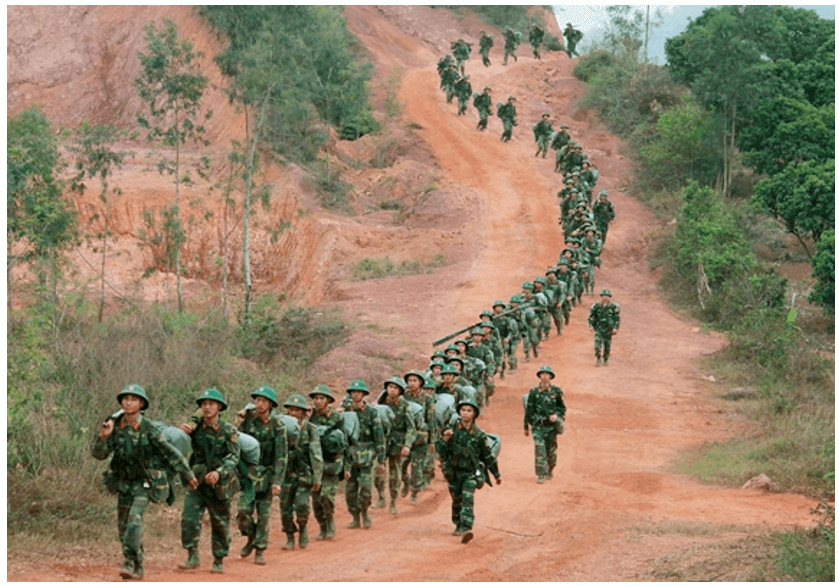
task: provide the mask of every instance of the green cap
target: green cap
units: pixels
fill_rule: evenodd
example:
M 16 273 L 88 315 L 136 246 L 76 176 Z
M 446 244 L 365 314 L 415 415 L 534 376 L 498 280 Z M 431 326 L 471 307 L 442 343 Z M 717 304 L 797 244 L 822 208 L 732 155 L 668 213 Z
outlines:
M 355 379 L 351 381 L 347 388 L 347 392 L 356 391 L 362 391 L 366 395 L 370 393 L 367 384 L 361 379 Z
M 227 408 L 227 404 L 222 395 L 221 392 L 214 388 L 210 388 L 203 392 L 196 400 L 197 405 L 200 407 L 204 400 L 213 400 L 219 402 L 222 406 L 221 411 L 225 411 Z
M 295 393 L 288 397 L 284 404 L 284 408 L 288 408 L 292 407 L 301 409 L 305 411 L 309 408 L 308 404 L 305 398 L 301 395 Z
M 536 373 L 537 377 L 542 373 L 545 372 L 550 374 L 551 375 L 551 379 L 555 378 L 555 374 L 553 370 L 550 366 L 546 365 L 539 368 Z
M 251 394 L 251 398 L 254 398 L 258 396 L 264 397 L 270 401 L 275 408 L 279 406 L 275 390 L 269 386 L 263 385 L 258 388 L 253 392 Z
M 134 395 L 142 399 L 144 403 L 141 411 L 148 409 L 150 401 L 144 389 L 140 386 L 136 384 L 128 384 L 117 396 L 117 402 L 121 404 L 122 398 L 126 395 Z
M 323 384 L 319 384 L 309 393 L 309 397 L 313 398 L 317 395 L 322 395 L 328 398 L 328 403 L 331 403 L 335 401 L 335 398 L 331 390 L 327 385 Z
M 603 289 L 600 295 L 603 296 L 607 296 L 612 297 L 612 292 L 608 289 Z

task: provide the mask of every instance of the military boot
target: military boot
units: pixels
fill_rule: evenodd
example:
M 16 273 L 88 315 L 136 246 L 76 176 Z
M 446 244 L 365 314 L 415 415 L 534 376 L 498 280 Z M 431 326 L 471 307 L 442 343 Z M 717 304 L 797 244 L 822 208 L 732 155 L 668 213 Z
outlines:
M 330 540 L 334 538 L 336 534 L 336 530 L 335 525 L 334 518 L 327 521 L 325 539 Z
M 392 498 L 390 505 L 390 513 L 394 515 L 398 514 L 398 511 L 396 505 L 396 500 Z
M 411 499 L 410 501 L 411 505 L 418 505 L 418 495 L 416 491 L 413 491 L 411 495 Z
M 326 539 L 327 528 L 327 524 L 326 522 L 320 523 L 319 521 L 320 529 L 320 530 L 316 538 L 317 541 L 321 541 Z
M 352 515 L 352 521 L 348 524 L 348 528 L 355 529 L 361 527 L 360 517 L 359 514 L 355 513 L 353 514 Z
M 134 569 L 134 562 L 126 557 L 121 566 L 119 574 L 124 579 L 130 579 L 133 573 Z
M 200 560 L 198 554 L 197 549 L 191 547 L 188 551 L 188 559 L 178 567 L 185 569 L 194 569 L 200 567 Z
M 282 546 L 283 551 L 284 550 L 294 550 L 295 548 L 295 540 L 294 533 L 287 533 L 287 540 L 286 544 Z
M 365 529 L 369 529 L 372 525 L 372 521 L 367 510 L 365 510 L 367 509 L 363 510 L 361 514 L 363 525 Z
M 264 550 L 262 549 L 256 549 L 256 552 L 254 558 L 254 563 L 257 565 L 265 565 L 266 563 L 264 556 Z
M 143 564 L 135 561 L 134 566 L 133 572 L 130 578 L 136 580 L 142 580 L 144 575 L 144 571 Z
M 386 501 L 384 496 L 380 494 L 378 499 L 376 503 L 372 507 L 375 509 L 382 509 L 386 506 Z
M 211 569 L 211 573 L 222 574 L 223 572 L 223 557 L 215 557 Z
M 247 543 L 243 547 L 240 553 L 240 557 L 244 558 L 248 557 L 254 549 L 254 542 L 253 544 L 254 536 L 252 535 L 248 537 Z
M 408 495 L 409 491 L 409 487 L 407 482 L 408 481 L 404 482 L 400 493 L 401 497 L 405 497 Z
M 309 543 L 309 539 L 306 527 L 305 525 L 299 525 L 299 531 L 298 544 L 301 549 L 305 549 Z
M 596 366 L 598 366 L 602 365 L 602 361 L 600 357 L 598 355 L 596 362 Z

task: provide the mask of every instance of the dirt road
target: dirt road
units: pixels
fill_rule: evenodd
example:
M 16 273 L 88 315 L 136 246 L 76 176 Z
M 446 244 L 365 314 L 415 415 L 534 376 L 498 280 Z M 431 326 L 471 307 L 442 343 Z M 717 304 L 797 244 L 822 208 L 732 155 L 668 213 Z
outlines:
M 601 171 L 598 189 L 608 189 L 618 211 L 597 278 L 597 288 L 610 287 L 622 309 L 622 327 L 614 342 L 610 367 L 595 367 L 591 336 L 585 324 L 592 296 L 574 310 L 567 332 L 542 344 L 540 356 L 499 382 L 497 396 L 477 424 L 502 436 L 502 485 L 477 492 L 475 540 L 464 546 L 452 534 L 447 487 L 439 475 L 414 508 L 403 499 L 398 517 L 376 510 L 371 530 L 347 530 L 348 515 L 341 500 L 337 515 L 338 535 L 331 543 L 313 543 L 306 551 L 283 552 L 278 518 L 272 522 L 272 546 L 266 553 L 267 567 L 257 567 L 237 556 L 244 539 L 235 535 L 222 577 L 208 573 L 211 560 L 208 531 L 201 540 L 202 570 L 190 572 L 174 570 L 184 556 L 174 538 L 147 544 L 147 578 L 156 581 L 623 581 L 636 579 L 650 559 L 679 547 L 684 536 L 638 530 L 651 527 L 702 526 L 721 538 L 739 536 L 745 528 L 787 528 L 811 524 L 812 501 L 793 494 L 771 494 L 705 486 L 667 470 L 680 450 L 725 437 L 732 432 L 710 399 L 714 391 L 695 369 L 694 358 L 719 348 L 725 341 L 676 316 L 663 302 L 647 266 L 647 237 L 654 219 L 637 203 L 618 191 L 631 172 L 628 161 L 618 156 L 620 141 L 582 120 L 573 120 L 573 105 L 580 91 L 565 55 L 552 54 L 539 63 L 524 57 L 504 68 L 499 61 L 485 70 L 472 60 L 473 88 L 492 85 L 496 102 L 511 94 L 519 96 L 519 121 L 512 143 L 500 143 L 500 122 L 495 117 L 484 134 L 475 130 L 476 113 L 457 118 L 455 105 L 446 105 L 433 65 L 407 70 L 401 88 L 405 120 L 418 126 L 417 134 L 430 145 L 446 176 L 473 189 L 480 203 L 474 236 L 480 251 L 457 275 L 440 271 L 445 278 L 435 291 L 422 290 L 420 278 L 401 279 L 398 286 L 412 292 L 413 306 L 396 304 L 395 279 L 366 285 L 364 315 L 383 320 L 418 340 L 429 341 L 472 321 L 496 299 L 518 293 L 521 283 L 543 273 L 556 260 L 561 244 L 556 193 L 558 182 L 551 160 L 535 159 L 530 125 L 547 105 L 527 97 L 527 84 L 537 72 L 551 71 L 557 99 L 549 108 L 567 122 Z M 535 483 L 532 440 L 523 436 L 521 395 L 536 383 L 535 369 L 543 363 L 554 366 L 568 406 L 566 433 L 559 439 L 559 460 L 555 478 L 542 486 Z M 114 580 L 119 562 L 116 544 L 109 564 L 80 565 L 68 559 L 37 579 Z M 375 296 L 385 288 L 392 290 L 388 296 Z

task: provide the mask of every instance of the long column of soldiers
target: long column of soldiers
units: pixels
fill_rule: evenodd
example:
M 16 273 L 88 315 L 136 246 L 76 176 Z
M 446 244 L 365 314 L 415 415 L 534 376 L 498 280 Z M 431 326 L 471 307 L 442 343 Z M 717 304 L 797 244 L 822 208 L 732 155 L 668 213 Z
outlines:
M 124 558 L 119 575 L 126 579 L 143 579 L 142 517 L 148 502 L 173 501 L 175 473 L 189 486 L 182 517 L 182 544 L 188 555 L 180 569 L 199 569 L 198 543 L 203 512 L 208 509 L 212 526 L 212 572 L 221 573 L 230 545 L 230 523 L 235 498 L 237 528 L 246 541 L 239 554 L 264 566 L 273 498 L 279 499 L 285 550 L 308 548 L 310 511 L 318 525 L 317 541 L 329 541 L 336 536 L 334 517 L 340 481 L 346 481 L 344 495 L 351 517 L 350 530 L 372 527 L 371 509 L 385 509 L 397 516 L 400 497 L 418 505 L 420 493 L 431 485 L 438 461 L 452 498 L 453 534 L 466 544 L 473 536 L 475 491 L 485 484 L 502 483 L 497 460 L 501 439 L 478 428 L 474 422 L 491 404 L 498 379 L 518 369 L 518 348 L 521 343 L 524 363 L 539 357 L 540 343 L 552 335 L 561 336 L 574 308 L 582 304 L 584 294 L 595 294 L 595 272 L 600 265 L 608 228 L 615 215 L 605 189 L 592 199 L 599 173 L 565 123 L 555 130 L 548 111 L 532 127 L 537 148 L 535 156 L 546 158 L 549 149 L 555 150 L 554 171 L 562 175 L 562 185 L 557 194 L 565 242 L 556 264 L 523 285 L 508 299 L 497 299 L 476 315 L 479 321 L 435 342 L 428 365 L 388 378 L 376 394 L 360 378 L 350 382 L 340 403 L 327 385 L 318 385 L 305 396 L 293 393 L 283 404 L 283 416 L 274 389 L 264 384 L 251 393 L 253 401 L 237 412 L 234 425 L 218 417 L 228 406 L 220 390 L 207 389 L 195 400 L 199 410 L 177 428 L 144 418 L 151 399 L 142 387 L 132 383 L 116 396 L 122 409 L 104 422 L 92 450 L 98 460 L 113 455 L 105 483 L 109 490 L 119 496 L 118 527 Z M 524 396 L 524 434 L 533 436 L 537 483 L 553 479 L 558 434 L 563 433 L 566 409 L 561 389 L 551 383 L 556 373 L 546 364 L 536 371 L 539 383 Z M 485 131 L 493 109 L 490 86 L 473 94 L 465 68 L 472 46 L 460 37 L 436 66 L 449 104 L 457 96 L 459 116 L 467 114 L 470 98 L 478 113 L 477 130 Z M 589 327 L 595 332 L 596 365 L 608 364 L 611 339 L 620 326 L 620 312 L 607 289 L 589 313 Z M 496 106 L 503 125 L 501 140 L 507 143 L 517 122 L 514 96 Z M 522 35 L 505 26 L 504 66 L 515 54 Z M 493 38 L 481 30 L 480 49 L 483 65 L 488 67 Z M 544 32 L 534 23 L 528 36 L 537 60 Z M 569 25 L 566 42 L 581 35 Z

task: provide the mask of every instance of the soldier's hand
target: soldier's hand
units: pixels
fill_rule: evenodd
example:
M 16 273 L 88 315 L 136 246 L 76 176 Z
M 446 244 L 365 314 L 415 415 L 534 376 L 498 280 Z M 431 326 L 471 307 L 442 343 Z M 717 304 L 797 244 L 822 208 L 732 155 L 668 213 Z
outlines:
M 114 429 L 114 421 L 109 418 L 103 422 L 101 428 L 99 438 L 100 440 L 104 440 L 110 436 Z
M 385 471 L 385 463 L 380 463 L 378 466 L 377 470 L 378 474 L 383 474 Z
M 401 448 L 401 453 L 400 453 L 402 457 L 408 457 L 410 454 L 410 448 L 406 446 L 405 446 Z
M 556 422 L 556 421 L 558 417 L 556 414 L 552 414 L 549 416 L 549 420 L 552 422 Z
M 496 485 L 500 485 L 501 483 L 501 478 L 499 477 L 495 477 Z
M 492 375 L 488 375 L 486 378 L 486 382 L 489 383 L 493 383 L 493 379 L 494 380 Z
M 178 426 L 179 429 L 188 434 L 192 434 L 193 428 L 192 424 L 188 423 L 183 423 Z
M 317 484 L 313 484 L 312 487 L 312 491 L 315 492 L 316 492 L 320 491 L 321 487 L 321 484 L 319 483 Z
M 436 449 L 434 444 L 430 442 L 429 447 L 429 454 L 434 454 L 436 453 Z
M 220 475 L 218 471 L 212 471 L 205 476 L 206 483 L 212 486 L 216 484 L 220 480 Z
M 612 332 L 613 335 L 616 335 L 618 333 L 618 329 L 613 329 Z
M 275 496 L 279 496 L 281 492 L 281 486 L 273 483 L 272 488 L 272 495 Z
M 344 480 L 349 480 L 351 476 L 351 474 L 350 470 L 346 470 L 344 473 Z
M 443 434 L 444 441 L 449 441 L 453 435 L 453 430 L 451 429 L 446 429 Z
M 197 479 L 198 478 L 193 477 L 193 478 L 189 480 L 188 485 L 189 488 L 194 491 L 198 489 L 199 483 Z

